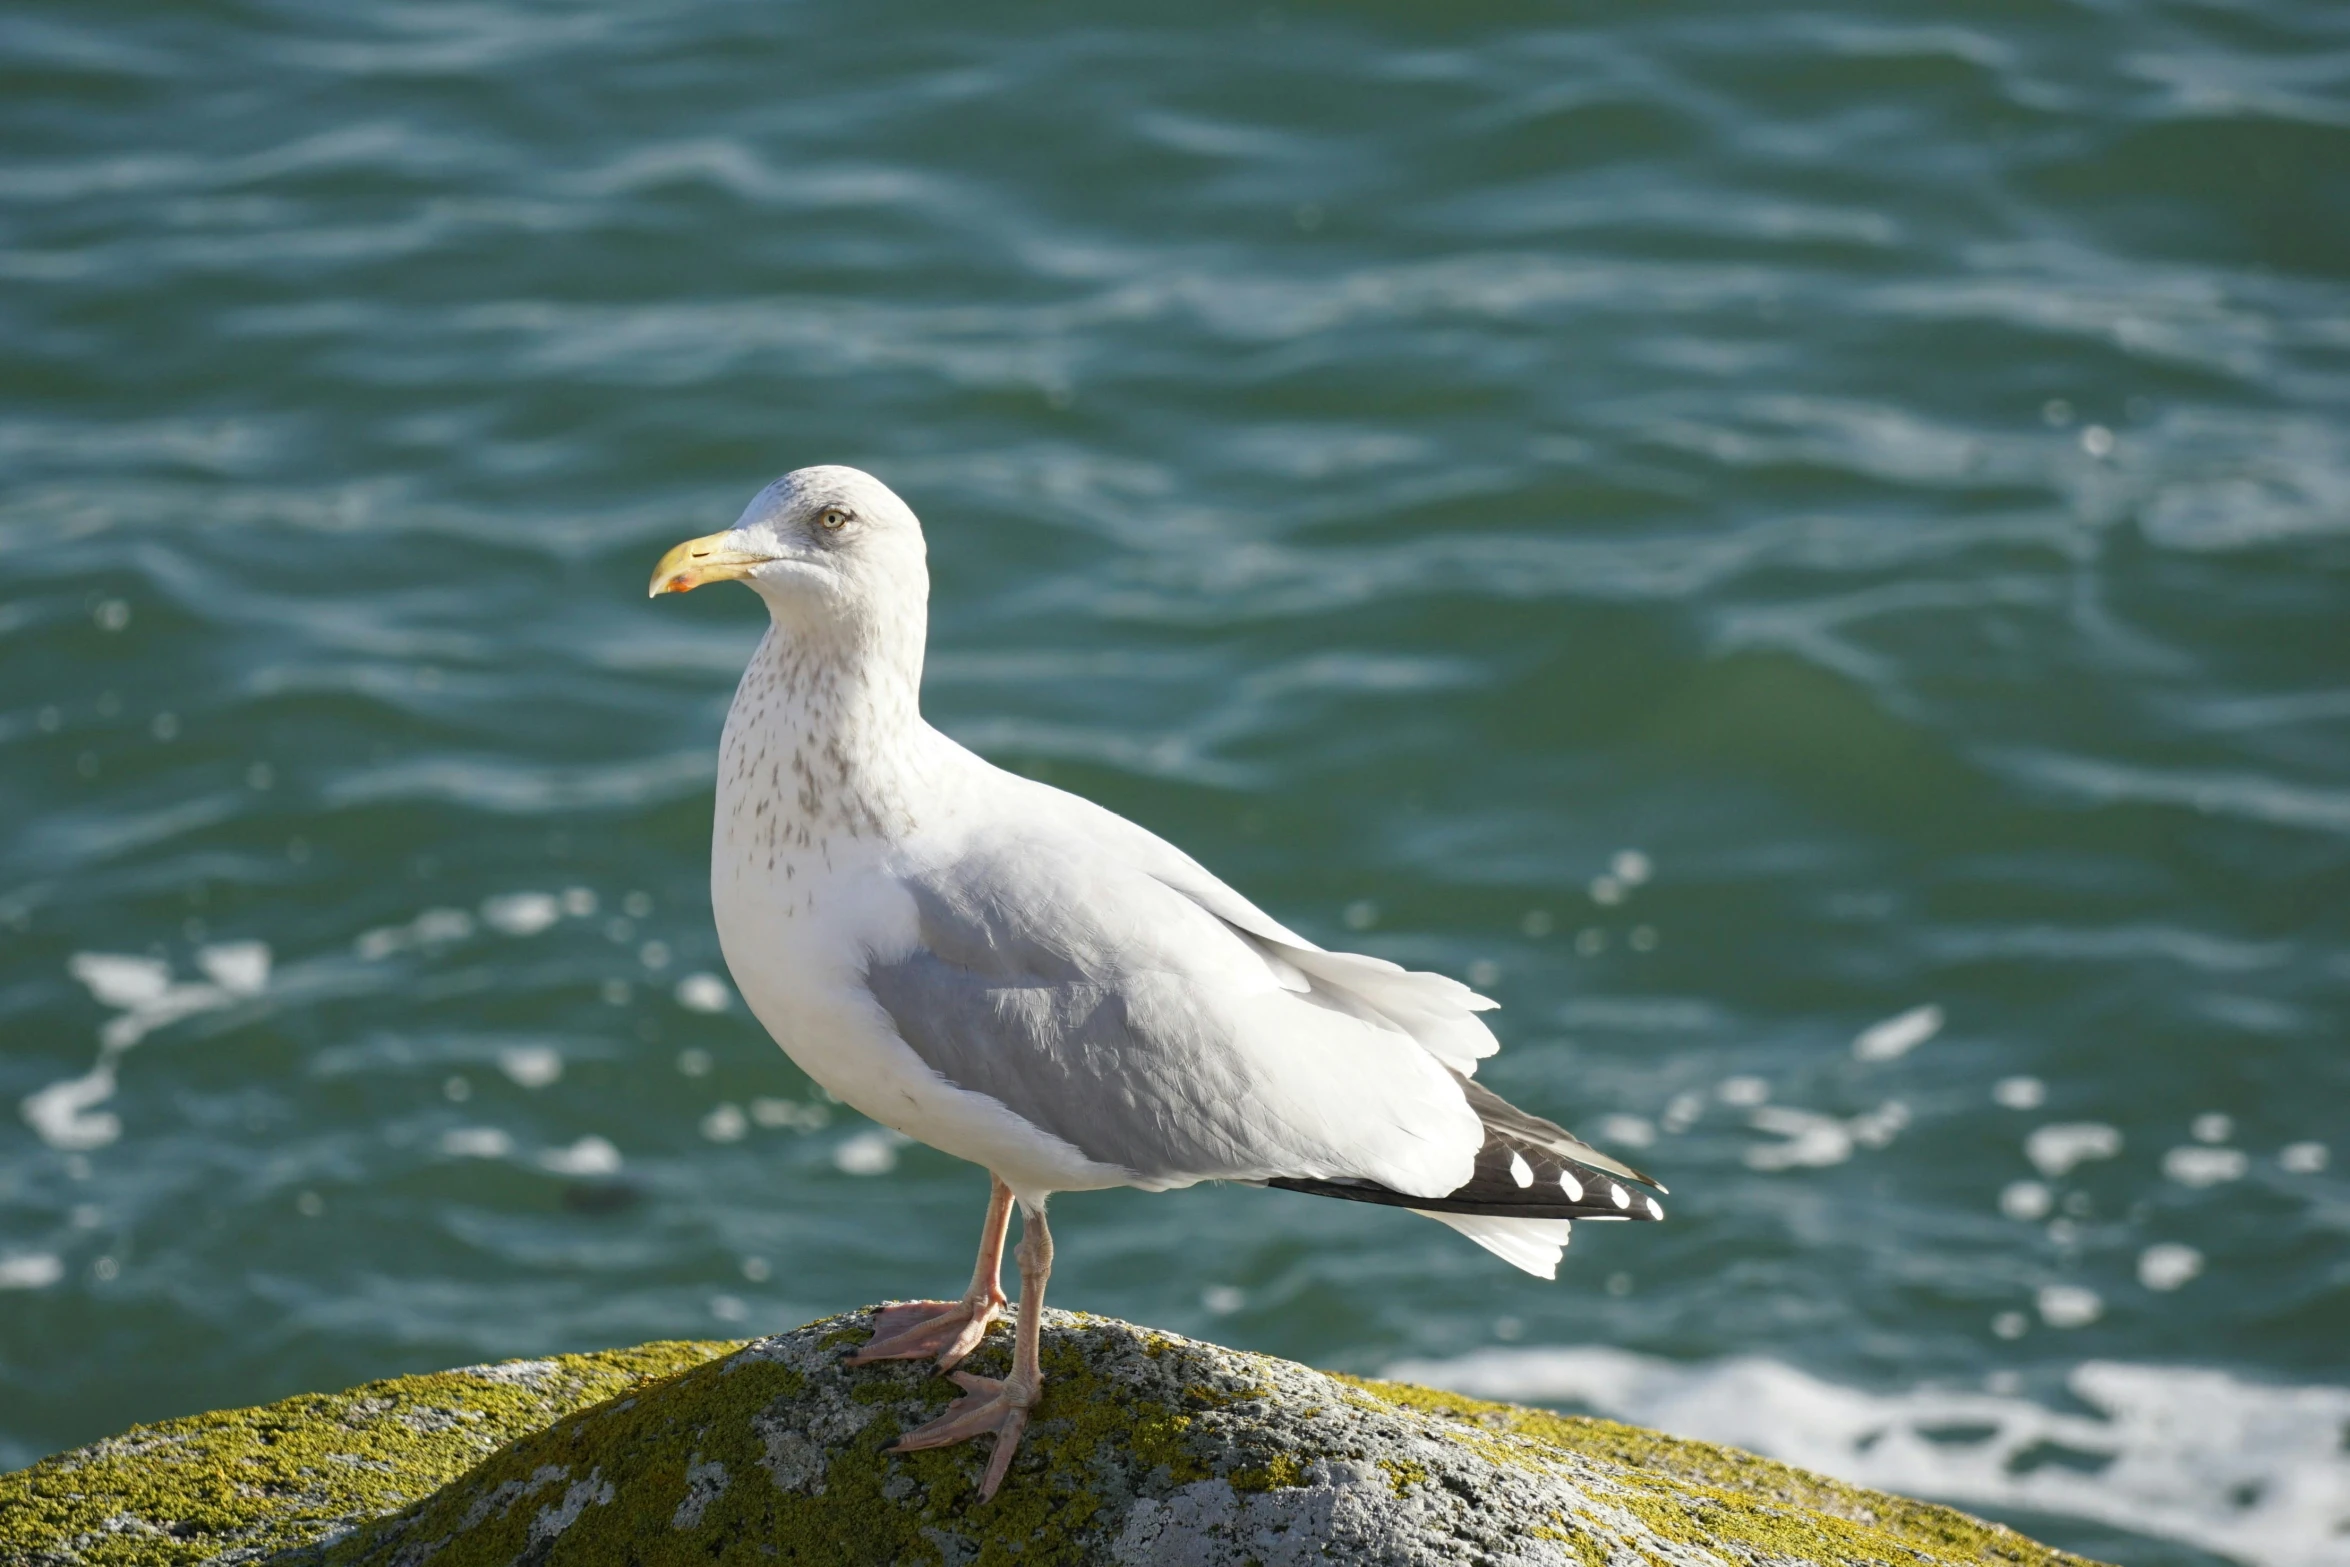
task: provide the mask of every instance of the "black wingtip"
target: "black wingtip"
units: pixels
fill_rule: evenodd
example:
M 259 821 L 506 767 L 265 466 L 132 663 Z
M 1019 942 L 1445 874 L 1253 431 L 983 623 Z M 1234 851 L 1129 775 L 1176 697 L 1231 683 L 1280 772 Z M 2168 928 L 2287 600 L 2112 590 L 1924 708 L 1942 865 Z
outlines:
M 1508 1218 L 1656 1222 L 1667 1217 L 1661 1204 L 1645 1193 L 1637 1193 L 1602 1172 L 1589 1171 L 1585 1190 L 1571 1199 L 1566 1191 L 1537 1187 L 1496 1192 L 1490 1182 L 1474 1182 L 1452 1195 L 1432 1198 L 1408 1195 L 1371 1181 L 1275 1177 L 1261 1182 L 1265 1186 L 1325 1197 L 1430 1212 Z

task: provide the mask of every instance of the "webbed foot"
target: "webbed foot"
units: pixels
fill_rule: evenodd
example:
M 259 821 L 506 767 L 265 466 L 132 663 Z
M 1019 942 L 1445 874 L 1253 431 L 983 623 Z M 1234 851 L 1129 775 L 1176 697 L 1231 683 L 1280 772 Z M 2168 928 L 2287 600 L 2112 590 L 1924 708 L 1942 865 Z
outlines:
M 957 1372 L 952 1379 L 966 1391 L 940 1417 L 901 1437 L 889 1451 L 906 1452 L 949 1446 L 991 1432 L 997 1439 L 981 1485 L 980 1500 L 992 1498 L 1007 1472 L 1029 1418 L 1036 1391 L 1013 1382 Z
M 1008 1301 L 998 1292 L 989 1301 L 920 1301 L 887 1306 L 876 1314 L 873 1337 L 847 1358 L 846 1365 L 859 1366 L 882 1360 L 934 1358 L 943 1370 L 951 1370 L 974 1350 Z

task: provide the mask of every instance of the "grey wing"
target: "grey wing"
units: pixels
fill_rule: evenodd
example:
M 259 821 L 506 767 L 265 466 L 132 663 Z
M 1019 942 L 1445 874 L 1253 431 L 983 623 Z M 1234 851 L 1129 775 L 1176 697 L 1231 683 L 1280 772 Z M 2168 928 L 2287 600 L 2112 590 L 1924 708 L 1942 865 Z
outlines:
M 986 1096 L 1098 1162 L 1126 1169 L 1147 1185 L 1308 1174 L 1379 1178 L 1415 1191 L 1444 1192 L 1467 1174 L 1480 1139 L 1477 1121 L 1449 1074 L 1402 1029 L 1321 1004 L 1280 985 L 1247 939 L 1183 894 L 1081 841 L 1047 831 L 1003 841 L 902 880 L 916 907 L 916 941 L 907 952 L 874 955 L 866 983 L 908 1047 L 948 1084 Z
M 1281 925 L 1174 845 L 1096 803 L 1028 779 L 1012 779 L 1034 812 L 1085 836 L 1180 894 L 1225 924 L 1293 987 L 1321 1002 L 1385 1021 L 1411 1035 L 1430 1053 L 1466 1075 L 1473 1075 L 1478 1061 L 1498 1051 L 1498 1041 L 1476 1014 L 1497 1004 L 1447 976 L 1409 969 L 1366 955 L 1325 950 Z
M 956 1087 L 988 1096 L 1098 1162 L 1167 1180 L 1214 1165 L 1216 1157 L 1195 1120 L 1167 1115 L 1168 1095 L 1150 1065 L 1181 1053 L 1140 1033 L 1118 988 L 1070 973 L 1060 953 L 994 949 L 971 939 L 972 931 L 931 907 L 922 922 L 922 942 L 912 953 L 868 968 L 867 984 L 903 1040 L 930 1069 Z

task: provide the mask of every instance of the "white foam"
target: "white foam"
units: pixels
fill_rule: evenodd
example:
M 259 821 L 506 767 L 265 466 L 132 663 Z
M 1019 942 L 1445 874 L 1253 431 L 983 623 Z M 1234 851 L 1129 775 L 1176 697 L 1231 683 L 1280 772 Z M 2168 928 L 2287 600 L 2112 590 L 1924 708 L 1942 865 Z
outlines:
M 490 897 L 481 906 L 481 918 L 495 929 L 507 935 L 523 937 L 537 934 L 554 925 L 562 915 L 562 904 L 555 895 L 533 891 L 521 891 Z
M 104 1061 L 83 1076 L 57 1081 L 25 1097 L 20 1106 L 23 1118 L 49 1147 L 79 1153 L 107 1146 L 120 1139 L 123 1127 L 117 1114 L 95 1109 L 115 1093 L 115 1077 L 111 1063 Z
M 829 1123 L 830 1116 L 827 1106 L 774 1097 L 759 1097 L 752 1100 L 749 1106 L 750 1117 L 759 1126 L 769 1128 L 786 1128 L 803 1132 L 820 1130 Z
M 105 1051 L 118 1053 L 134 1046 L 149 1033 L 186 1017 L 227 1007 L 236 999 L 227 989 L 213 984 L 173 984 L 160 995 L 136 1008 L 110 1019 L 100 1030 L 99 1039 Z
M 2042 1175 L 2052 1179 L 2063 1177 L 2083 1161 L 2115 1158 L 2123 1147 L 2123 1138 L 2118 1128 L 2102 1123 L 2054 1123 L 2037 1128 L 2026 1137 L 2025 1155 Z
M 881 1175 L 893 1170 L 898 1160 L 897 1148 L 905 1138 L 887 1129 L 877 1127 L 855 1133 L 844 1139 L 833 1151 L 833 1164 L 843 1173 L 861 1176 Z
M 258 940 L 210 945 L 200 950 L 197 961 L 215 983 L 176 984 L 165 961 L 139 955 L 81 952 L 69 956 L 67 969 L 102 1004 L 119 1010 L 99 1028 L 99 1056 L 88 1073 L 49 1084 L 24 1098 L 19 1106 L 23 1118 L 50 1147 L 81 1153 L 112 1144 L 124 1131 L 119 1115 L 95 1108 L 115 1094 L 115 1062 L 149 1033 L 185 1017 L 230 1006 L 239 998 L 257 995 L 266 987 L 270 960 L 269 947 Z
M 2054 1198 L 2051 1189 L 2045 1183 L 2029 1180 L 2018 1180 L 2008 1184 L 2000 1193 L 1999 1206 L 2004 1216 L 2020 1222 L 2035 1222 L 2047 1216 L 2053 1208 Z
M 64 1274 L 63 1260 L 55 1254 L 43 1252 L 0 1254 L 0 1290 L 24 1290 L 48 1288 L 61 1281 Z
M 427 909 L 419 915 L 409 928 L 417 940 L 427 942 L 462 940 L 472 935 L 475 928 L 473 918 L 463 910 L 437 907 Z
M 705 972 L 687 975 L 677 983 L 674 995 L 679 1005 L 691 1011 L 713 1014 L 726 1011 L 732 1003 L 733 994 L 726 982 L 715 974 Z
M 623 1160 L 619 1150 L 607 1139 L 590 1133 L 569 1146 L 544 1150 L 539 1156 L 538 1163 L 552 1173 L 572 1177 L 594 1177 L 615 1175 L 622 1168 Z
M 1928 1003 L 1910 1009 L 1872 1025 L 1858 1035 L 1851 1046 L 1855 1057 L 1865 1061 L 1887 1061 L 1902 1057 L 1940 1032 L 1945 1022 L 1945 1013 L 1939 1005 Z
M 1638 1149 L 1648 1148 L 1656 1142 L 1657 1134 L 1654 1124 L 1640 1116 L 1617 1113 L 1603 1117 L 1598 1128 L 1599 1143 Z
M 2036 1291 L 2035 1303 L 2044 1322 L 2054 1328 L 2067 1329 L 2087 1326 L 2099 1320 L 2104 1312 L 2104 1300 L 2093 1290 L 2080 1285 L 2047 1284 Z
M 364 961 L 373 962 L 382 960 L 410 944 L 410 936 L 405 927 L 377 927 L 364 932 L 354 941 L 354 951 Z
M 258 939 L 205 946 L 196 954 L 199 967 L 219 988 L 237 997 L 259 996 L 266 988 L 271 970 L 272 953 L 267 943 Z
M 132 955 L 80 952 L 69 957 L 68 970 L 101 1004 L 119 1009 L 135 1009 L 159 999 L 170 987 L 170 966 L 161 960 Z
M 449 1129 L 442 1134 L 440 1145 L 443 1152 L 451 1156 L 490 1159 L 502 1159 L 512 1154 L 514 1146 L 512 1137 L 503 1130 L 492 1127 L 459 1127 Z
M 727 1143 L 741 1140 L 748 1133 L 749 1121 L 741 1107 L 732 1103 L 720 1103 L 704 1115 L 699 1122 L 699 1130 L 704 1137 L 714 1142 Z
M 432 908 L 424 911 L 407 925 L 382 927 L 365 931 L 355 942 L 355 950 L 363 961 L 378 961 L 414 946 L 460 940 L 474 934 L 475 918 L 465 910 L 450 908 Z
M 2069 1372 L 2067 1386 L 2094 1414 L 2061 1413 L 2019 1396 L 1930 1388 L 1884 1394 L 1835 1384 L 1767 1359 L 1743 1358 L 1688 1365 L 1595 1347 L 1491 1349 L 1450 1361 L 1412 1361 L 1388 1367 L 1383 1375 L 1488 1397 L 1585 1404 L 1611 1416 L 1744 1448 L 1870 1486 L 1996 1511 L 2064 1515 L 2182 1542 L 2260 1567 L 2350 1567 L 2350 1456 L 2340 1436 L 2350 1417 L 2350 1388 L 2256 1384 L 2213 1369 L 2090 1361 Z M 2050 1444 L 2104 1461 L 2095 1471 L 2030 1459 Z
M 2288 1145 L 2278 1153 L 2279 1165 L 2290 1173 L 2307 1174 L 2323 1173 L 2329 1162 L 2329 1151 L 2325 1144 L 2314 1141 L 2303 1141 Z
M 1739 1075 L 1723 1079 L 1716 1089 L 1717 1097 L 1725 1104 L 1746 1107 L 1761 1105 L 1767 1101 L 1771 1092 L 1769 1083 L 1759 1076 Z
M 2046 1100 L 2046 1085 L 2042 1080 L 2028 1075 L 2017 1075 L 2000 1079 L 1993 1087 L 1992 1095 L 1995 1102 L 2006 1108 L 2021 1110 L 2038 1109 Z
M 2200 1188 L 2237 1180 L 2247 1173 L 2249 1162 L 2246 1155 L 2238 1149 L 2191 1144 L 2177 1146 L 2167 1151 L 2162 1160 L 2163 1173 L 2171 1180 L 2186 1186 Z
M 563 1076 L 564 1064 L 561 1052 L 549 1045 L 509 1046 L 498 1053 L 498 1064 L 503 1074 L 522 1088 L 534 1090 L 552 1085 Z
M 1856 1143 L 1866 1148 L 1884 1148 L 1909 1124 L 1911 1114 L 1906 1104 L 1898 1100 L 1890 1100 L 1846 1123 Z
M 1889 1145 L 1910 1120 L 1908 1106 L 1895 1099 L 1850 1120 L 1787 1106 L 1764 1105 L 1751 1111 L 1748 1125 L 1784 1140 L 1749 1148 L 1742 1157 L 1750 1168 L 1767 1172 L 1833 1166 L 1850 1158 L 1857 1147 L 1880 1148 Z
M 2205 1263 L 2204 1255 L 2196 1248 L 2180 1243 L 2157 1243 L 2140 1254 L 2136 1269 L 2141 1284 L 2149 1290 L 2166 1292 L 2178 1289 L 2202 1273 Z
M 1751 1112 L 1750 1126 L 1784 1139 L 1779 1142 L 1746 1149 L 1743 1161 L 1752 1169 L 1767 1171 L 1833 1166 L 1850 1158 L 1855 1146 L 1851 1133 L 1840 1118 L 1790 1107 L 1765 1105 Z

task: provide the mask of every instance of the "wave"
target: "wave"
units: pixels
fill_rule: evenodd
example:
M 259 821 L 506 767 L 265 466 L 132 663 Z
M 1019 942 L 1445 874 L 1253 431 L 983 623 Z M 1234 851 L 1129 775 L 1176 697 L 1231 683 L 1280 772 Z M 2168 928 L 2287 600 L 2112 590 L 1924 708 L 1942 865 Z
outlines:
M 2015 1392 L 1924 1387 L 1887 1393 L 1826 1381 L 1783 1363 L 1751 1356 L 1688 1365 L 1604 1347 L 1490 1349 L 1451 1359 L 1401 1361 L 1383 1374 L 1481 1397 L 1584 1406 L 1605 1415 L 1744 1448 L 1859 1484 L 1999 1512 L 2066 1516 L 2188 1544 L 2256 1567 L 2342 1567 L 2350 1562 L 2350 1387 L 2264 1384 L 2208 1368 L 2088 1361 L 2073 1367 L 2063 1385 L 2088 1413 L 2063 1412 Z

